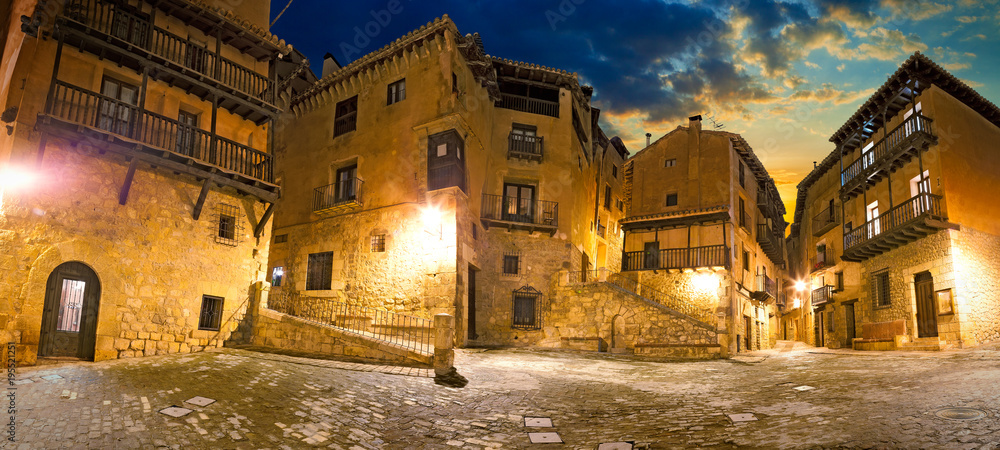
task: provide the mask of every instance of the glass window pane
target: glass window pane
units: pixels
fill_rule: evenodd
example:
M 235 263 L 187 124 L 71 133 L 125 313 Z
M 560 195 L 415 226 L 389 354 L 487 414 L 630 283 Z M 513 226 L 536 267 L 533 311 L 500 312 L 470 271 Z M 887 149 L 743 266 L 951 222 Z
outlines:
M 68 332 L 79 332 L 83 301 L 86 284 L 84 281 L 77 280 L 63 279 L 56 330 Z

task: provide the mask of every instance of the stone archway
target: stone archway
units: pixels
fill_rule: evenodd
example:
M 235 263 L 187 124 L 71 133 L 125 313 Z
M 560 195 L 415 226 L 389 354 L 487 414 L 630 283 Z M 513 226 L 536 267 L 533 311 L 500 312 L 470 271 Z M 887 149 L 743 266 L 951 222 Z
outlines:
M 620 314 L 613 316 L 611 323 L 611 334 L 610 351 L 613 353 L 624 353 L 626 348 L 625 328 L 626 328 L 625 318 Z

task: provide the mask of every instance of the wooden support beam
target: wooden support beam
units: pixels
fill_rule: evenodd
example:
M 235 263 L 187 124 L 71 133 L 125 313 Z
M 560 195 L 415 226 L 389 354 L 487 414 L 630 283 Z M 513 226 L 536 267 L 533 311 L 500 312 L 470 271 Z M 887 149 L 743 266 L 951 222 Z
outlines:
M 254 235 L 256 238 L 260 238 L 263 232 L 265 226 L 270 219 L 274 209 L 275 203 L 271 202 L 268 206 L 265 211 L 260 220 L 257 224 L 254 230 Z
M 125 205 L 127 201 L 128 196 L 133 179 L 135 171 L 139 162 L 139 158 L 133 158 L 130 164 L 122 187 L 120 193 L 119 197 L 119 201 L 120 205 Z
M 203 183 L 198 199 L 193 211 L 193 217 L 195 221 L 199 220 L 202 209 L 211 185 L 211 178 L 206 178 Z

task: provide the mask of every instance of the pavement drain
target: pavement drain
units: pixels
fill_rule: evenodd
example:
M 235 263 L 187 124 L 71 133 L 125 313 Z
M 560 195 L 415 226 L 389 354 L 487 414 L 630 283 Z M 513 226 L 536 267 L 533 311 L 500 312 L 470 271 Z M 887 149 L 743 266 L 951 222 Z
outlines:
M 601 443 L 598 448 L 598 450 L 629 450 L 633 449 L 633 443 L 629 442 L 615 442 L 611 443 Z
M 55 374 L 49 374 L 51 375 L 47 375 L 40 377 L 41 379 L 49 381 L 63 378 L 62 376 Z
M 553 443 L 563 443 L 558 433 L 552 432 L 546 432 L 542 433 L 528 433 L 529 441 L 534 444 Z
M 758 420 L 753 413 L 742 413 L 740 414 L 727 414 L 730 420 L 735 423 L 743 422 L 756 421 Z
M 799 386 L 792 389 L 799 391 L 806 391 L 815 389 L 815 388 L 811 386 L 803 385 L 804 386 Z
M 159 411 L 160 413 L 176 418 L 182 417 L 194 411 L 190 409 L 174 406 L 170 406 Z
M 526 427 L 546 427 L 550 428 L 554 426 L 550 418 L 524 417 L 524 423 Z
M 192 398 L 184 401 L 187 403 L 195 405 L 200 407 L 204 407 L 209 405 L 215 402 L 216 400 L 199 396 L 197 396 Z
M 972 408 L 964 407 L 950 407 L 941 409 L 935 412 L 935 415 L 942 418 L 953 420 L 974 420 L 983 418 L 986 414 L 984 411 Z

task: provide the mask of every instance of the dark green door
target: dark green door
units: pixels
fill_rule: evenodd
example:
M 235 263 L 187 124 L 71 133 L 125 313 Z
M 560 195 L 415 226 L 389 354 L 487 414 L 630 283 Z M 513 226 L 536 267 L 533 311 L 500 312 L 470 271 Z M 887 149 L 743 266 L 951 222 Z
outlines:
M 96 338 L 96 323 L 100 294 L 100 285 L 96 273 L 83 263 L 77 262 L 68 262 L 59 266 L 50 274 L 47 284 L 42 319 L 39 348 L 39 356 L 68 356 L 89 360 L 93 360 Z

